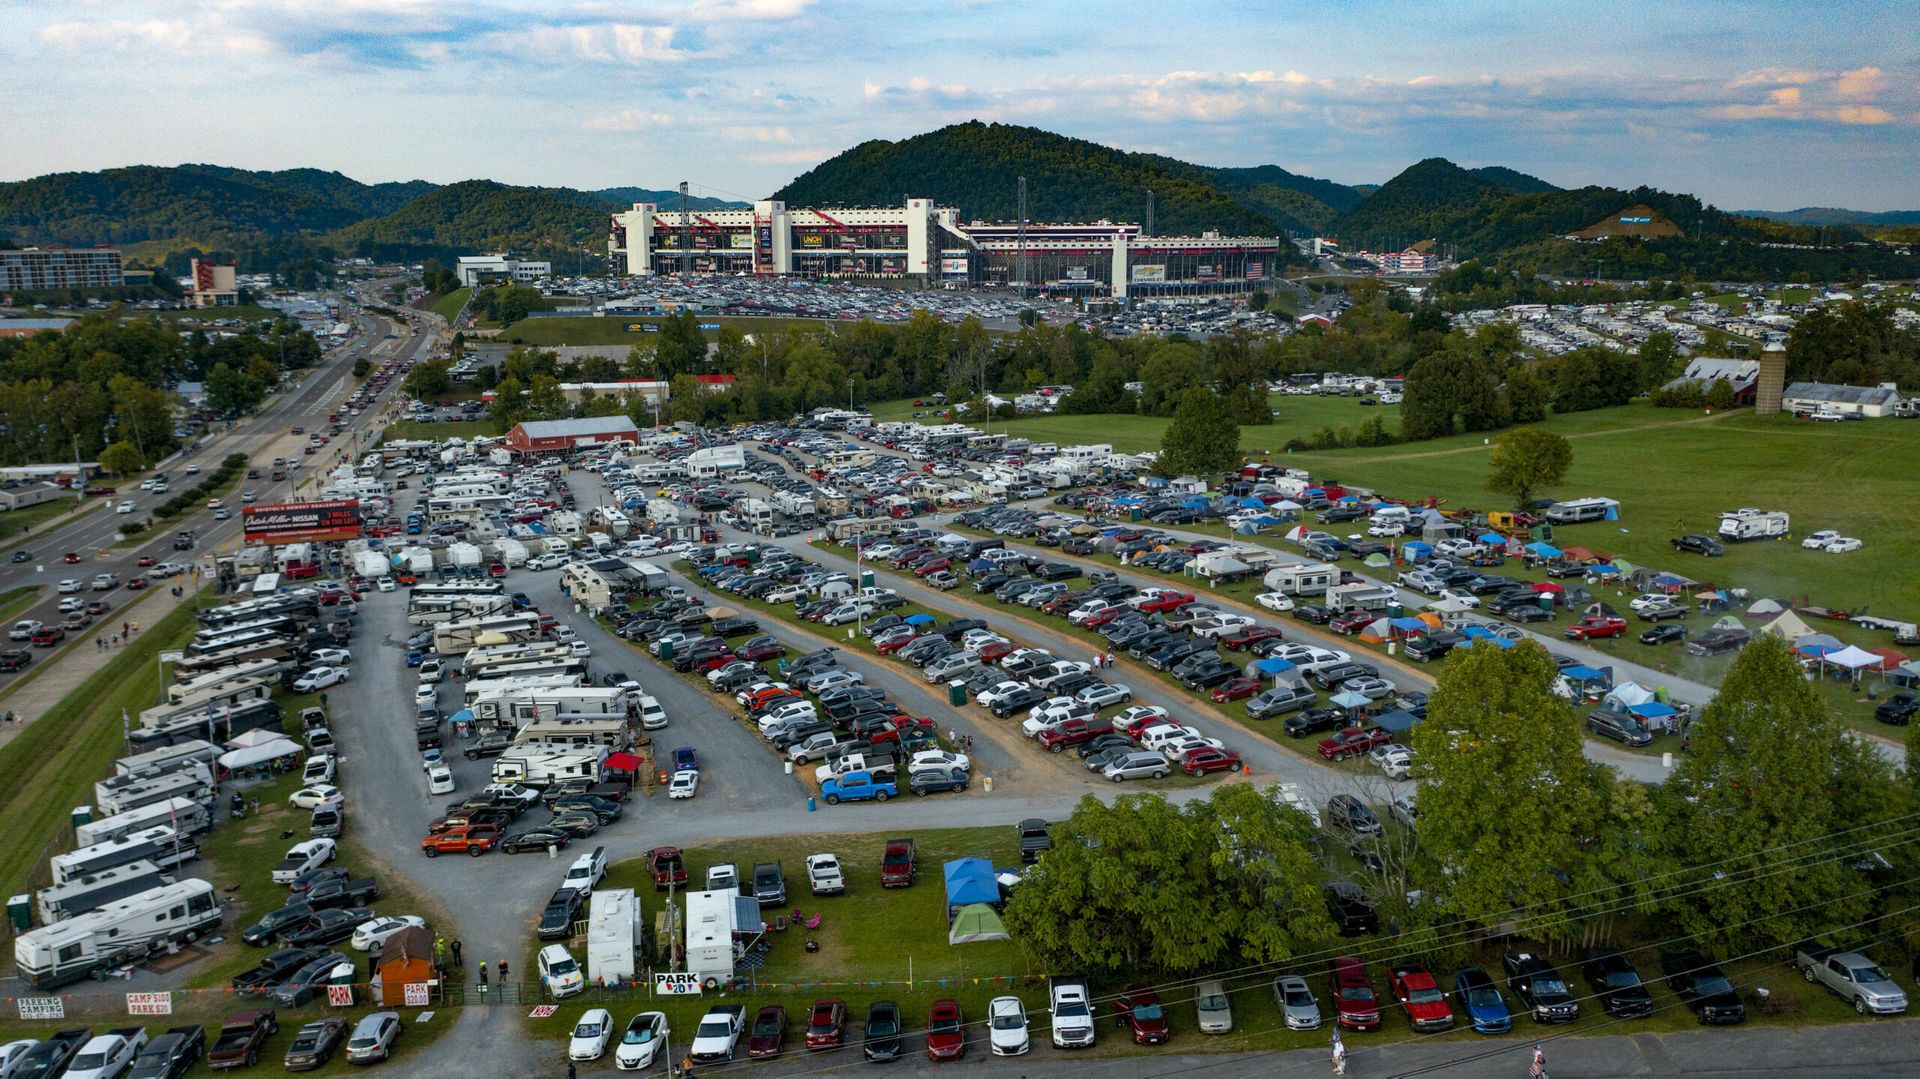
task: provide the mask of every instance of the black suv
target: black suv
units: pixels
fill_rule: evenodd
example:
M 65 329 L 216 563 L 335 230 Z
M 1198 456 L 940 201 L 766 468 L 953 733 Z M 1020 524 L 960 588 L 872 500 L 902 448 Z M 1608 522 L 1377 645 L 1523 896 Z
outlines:
M 1746 1017 L 1743 1004 L 1733 986 L 1719 967 L 1710 960 L 1696 952 L 1661 954 L 1662 972 L 1668 987 L 1693 1009 L 1700 1023 L 1729 1025 L 1744 1022 Z
M 1328 911 L 1341 936 L 1348 937 L 1380 933 L 1380 919 L 1372 905 L 1368 903 L 1361 887 L 1351 881 L 1333 881 L 1324 886 L 1324 894 Z
M 1720 541 L 1709 536 L 1694 534 L 1689 534 L 1673 538 L 1670 542 L 1676 551 L 1695 553 L 1705 556 L 1719 556 L 1725 553 L 1724 545 Z
M 1913 691 L 1901 691 L 1875 707 L 1874 716 L 1878 721 L 1894 725 L 1906 726 L 1920 708 L 1920 702 Z
M 1653 735 L 1630 713 L 1607 707 L 1594 709 L 1587 715 L 1585 723 L 1588 730 L 1594 733 L 1635 747 L 1649 745 Z
M 1506 953 L 1503 960 L 1508 987 L 1527 1008 L 1535 1021 L 1541 1023 L 1560 1023 L 1576 1021 L 1579 1015 L 1579 1003 L 1558 971 L 1548 962 L 1530 953 Z
M 1617 950 L 1605 948 L 1589 948 L 1584 955 L 1583 972 L 1587 981 L 1601 1001 L 1607 1015 L 1623 1018 L 1637 1018 L 1652 1015 L 1653 1004 L 1651 995 L 1626 957 Z
M 570 888 L 562 888 L 553 893 L 540 918 L 537 930 L 537 937 L 542 940 L 553 940 L 564 939 L 572 934 L 572 928 L 582 904 L 582 893 Z

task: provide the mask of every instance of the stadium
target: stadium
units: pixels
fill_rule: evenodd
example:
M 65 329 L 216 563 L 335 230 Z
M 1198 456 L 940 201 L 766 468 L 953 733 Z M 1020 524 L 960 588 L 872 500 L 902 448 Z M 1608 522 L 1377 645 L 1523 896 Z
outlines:
M 958 209 L 909 198 L 898 208 L 791 208 L 778 201 L 758 201 L 749 209 L 682 212 L 643 202 L 611 217 L 607 250 L 615 272 L 642 277 L 682 273 L 915 280 L 930 284 L 981 284 L 1118 298 L 1245 293 L 1257 288 L 1278 269 L 1281 241 L 1279 237 L 1147 236 L 1137 224 L 1106 222 L 1064 224 L 960 222 Z

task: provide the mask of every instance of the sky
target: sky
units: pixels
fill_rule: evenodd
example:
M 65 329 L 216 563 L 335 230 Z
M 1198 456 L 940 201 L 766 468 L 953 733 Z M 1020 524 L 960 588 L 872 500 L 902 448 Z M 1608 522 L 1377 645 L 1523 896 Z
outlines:
M 1098 142 L 1215 165 L 1272 164 L 1345 183 L 1381 183 L 1422 157 L 1514 167 L 1563 186 L 1648 184 L 1732 209 L 1920 209 L 1920 1 L 1693 0 L 1685 3 L 1329 0 L 1189 3 L 1058 0 L 688 0 L 676 4 L 635 0 L 18 0 L 0 6 L 0 180 L 133 164 L 212 163 L 247 168 L 325 167 L 365 181 L 486 179 L 525 185 L 669 187 L 684 179 L 701 195 L 760 198 L 820 161 L 866 139 L 897 139 L 969 119 L 1030 125 Z

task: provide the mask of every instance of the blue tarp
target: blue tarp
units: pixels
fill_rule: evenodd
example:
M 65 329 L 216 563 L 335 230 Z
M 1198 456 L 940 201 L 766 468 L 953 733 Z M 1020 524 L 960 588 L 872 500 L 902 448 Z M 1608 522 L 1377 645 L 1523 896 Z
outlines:
M 1114 504 L 1118 506 L 1133 506 L 1140 505 L 1143 500 L 1138 498 L 1122 497 L 1124 498 L 1117 498 L 1113 500 Z
M 1265 674 L 1278 674 L 1295 668 L 1294 664 L 1289 661 L 1276 657 L 1267 657 L 1257 661 L 1252 665 L 1255 670 Z
M 996 904 L 1000 899 L 1000 892 L 990 860 L 983 858 L 960 858 L 944 863 L 944 871 L 948 906 L 953 907 L 976 903 Z
M 1484 627 L 1476 625 L 1467 625 L 1460 630 L 1468 639 L 1478 639 L 1493 638 L 1494 636 L 1489 630 Z
M 1687 584 L 1687 578 L 1668 573 L 1664 573 L 1654 578 L 1653 583 L 1657 587 L 1669 587 Z
M 1420 721 L 1420 717 L 1411 712 L 1403 710 L 1396 710 L 1376 717 L 1374 721 L 1376 725 L 1392 732 L 1397 735 L 1404 735 L 1416 724 Z
M 1432 553 L 1434 547 L 1423 542 L 1416 541 L 1402 544 L 1402 552 L 1409 557 L 1425 556 Z
M 1358 496 L 1350 495 L 1344 495 L 1336 501 L 1343 503 L 1358 503 L 1360 500 Z
M 933 615 L 922 613 L 909 615 L 903 620 L 905 624 L 912 625 L 929 625 L 934 623 L 935 619 Z
M 1678 714 L 1677 709 L 1656 700 L 1644 703 L 1629 706 L 1627 711 L 1631 714 L 1641 718 L 1659 718 L 1671 716 Z
M 966 568 L 969 573 L 978 574 L 989 572 L 992 568 L 992 563 L 982 558 L 967 563 Z
M 1552 558 L 1560 555 L 1563 551 L 1544 541 L 1537 541 L 1526 545 L 1524 549 L 1539 557 Z
M 1210 504 L 1206 498 L 1201 496 L 1193 496 L 1184 500 L 1179 504 L 1182 508 L 1198 510 L 1206 509 Z
M 1253 497 L 1246 497 L 1237 501 L 1239 505 L 1244 508 L 1257 509 L 1264 509 L 1267 504 L 1260 499 Z
M 1405 632 L 1422 632 L 1432 628 L 1427 622 L 1418 618 L 1404 617 L 1391 620 L 1389 624 L 1393 629 Z
M 1336 707 L 1344 709 L 1351 709 L 1364 708 L 1370 703 L 1369 698 L 1357 692 L 1349 690 L 1336 695 L 1330 700 L 1330 704 Z
M 1492 545 L 1504 545 L 1506 541 L 1505 537 L 1497 533 L 1487 532 L 1477 536 L 1477 542 Z
M 1588 568 L 1587 572 L 1595 575 L 1604 576 L 1612 576 L 1619 575 L 1620 569 L 1609 563 L 1593 566 Z
M 473 712 L 469 709 L 461 709 L 450 717 L 449 722 L 457 723 L 462 722 L 469 722 L 475 719 Z
M 1512 647 L 1515 642 L 1494 636 L 1483 631 L 1480 636 L 1470 636 L 1469 645 L 1489 644 L 1503 649 Z
M 1570 680 L 1583 682 L 1598 679 L 1602 679 L 1607 676 L 1600 671 L 1583 665 L 1577 665 L 1564 669 L 1561 673 Z

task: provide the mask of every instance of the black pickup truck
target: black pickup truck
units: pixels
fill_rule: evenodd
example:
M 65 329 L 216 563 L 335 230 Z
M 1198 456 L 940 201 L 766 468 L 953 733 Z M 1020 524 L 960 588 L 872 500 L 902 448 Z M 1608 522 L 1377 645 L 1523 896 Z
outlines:
M 306 902 L 315 909 L 367 906 L 380 895 L 377 881 L 373 878 L 330 880 L 319 883 L 306 894 Z

